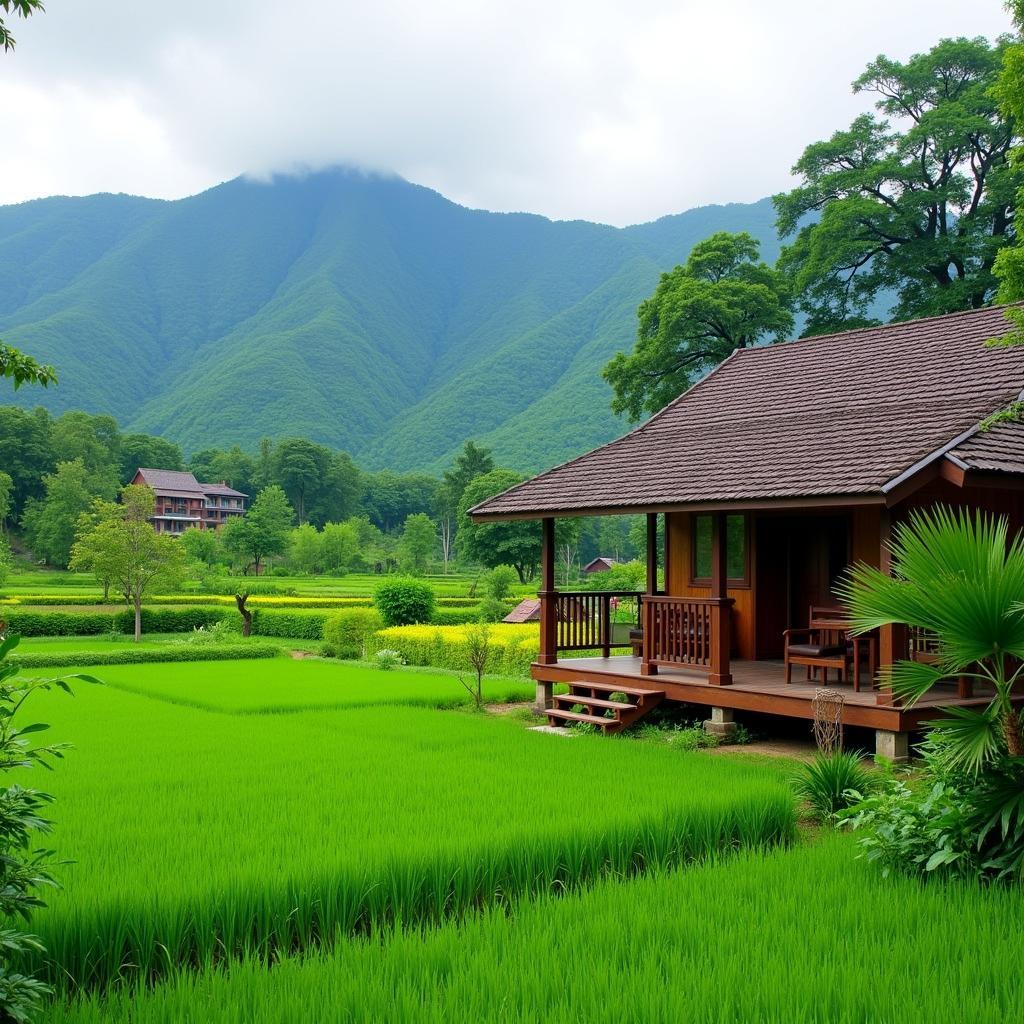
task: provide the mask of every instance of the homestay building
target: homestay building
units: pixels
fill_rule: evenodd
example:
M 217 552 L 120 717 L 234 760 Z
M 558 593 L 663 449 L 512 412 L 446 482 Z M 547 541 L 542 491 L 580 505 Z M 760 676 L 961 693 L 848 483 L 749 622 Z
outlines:
M 912 510 L 941 503 L 1007 516 L 1014 531 L 1024 523 L 1024 423 L 985 421 L 1024 396 L 1024 347 L 988 347 L 985 342 L 1010 330 L 1001 309 L 987 309 L 738 351 L 637 430 L 475 506 L 474 520 L 539 519 L 542 533 L 540 652 L 531 672 L 551 722 L 590 721 L 609 730 L 619 729 L 665 699 L 710 708 L 710 728 L 728 732 L 738 711 L 812 720 L 815 692 L 823 685 L 841 691 L 843 724 L 875 729 L 877 751 L 896 758 L 906 757 L 909 735 L 948 707 L 986 701 L 966 680 L 950 680 L 911 708 L 878 683 L 877 668 L 904 657 L 928 658 L 928 637 L 897 626 L 856 638 L 848 630 L 833 589 L 852 562 L 887 568 L 891 532 Z M 559 592 L 554 585 L 556 517 L 647 514 L 646 593 Z M 637 608 L 633 622 L 616 622 L 623 607 Z M 658 551 L 658 516 L 664 516 L 664 550 Z M 569 695 L 554 696 L 555 683 L 569 684 Z M 659 560 L 664 564 L 664 591 L 657 590 Z M 564 657 L 572 652 L 597 650 L 601 656 Z
M 132 484 L 148 486 L 155 493 L 156 503 L 153 525 L 157 532 L 179 534 L 188 528 L 217 529 L 230 518 L 245 514 L 247 495 L 230 487 L 223 481 L 212 484 L 200 483 L 191 472 L 186 472 L 139 468 L 132 480 Z

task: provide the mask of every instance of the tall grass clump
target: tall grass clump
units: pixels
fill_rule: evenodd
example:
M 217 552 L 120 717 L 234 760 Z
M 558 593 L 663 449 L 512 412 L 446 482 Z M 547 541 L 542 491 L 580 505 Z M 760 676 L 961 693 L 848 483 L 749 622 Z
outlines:
M 678 755 L 642 744 L 573 742 L 529 733 L 502 719 L 449 715 L 398 706 L 284 715 L 214 715 L 109 689 L 83 692 L 73 713 L 48 706 L 58 736 L 73 732 L 79 747 L 75 773 L 55 780 L 63 814 L 59 849 L 70 860 L 64 892 L 36 922 L 52 957 L 48 975 L 59 987 L 101 987 L 134 978 L 152 980 L 181 965 L 205 967 L 228 958 L 271 957 L 403 921 L 426 923 L 523 894 L 565 890 L 608 874 L 626 876 L 658 866 L 675 866 L 748 846 L 788 842 L 795 830 L 792 793 L 751 766 Z M 578 780 L 600 799 L 568 801 L 561 786 L 526 784 L 528 780 Z
M 818 752 L 812 761 L 800 764 L 794 772 L 793 785 L 799 797 L 808 803 L 816 819 L 825 822 L 834 822 L 838 814 L 860 802 L 874 788 L 875 776 L 864 763 L 862 753 L 851 751 L 834 750 L 830 752 Z

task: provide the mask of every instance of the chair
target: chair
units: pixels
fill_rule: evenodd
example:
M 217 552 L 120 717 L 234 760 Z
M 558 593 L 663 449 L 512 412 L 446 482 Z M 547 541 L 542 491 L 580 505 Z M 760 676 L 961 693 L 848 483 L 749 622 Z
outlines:
M 784 664 L 787 684 L 791 683 L 792 664 L 806 666 L 808 680 L 812 679 L 812 671 L 820 669 L 822 673 L 822 681 L 827 683 L 829 669 L 836 669 L 841 683 L 852 666 L 855 654 L 848 641 L 849 628 L 844 608 L 811 606 L 808 617 L 809 625 L 805 628 L 788 629 L 784 631 Z

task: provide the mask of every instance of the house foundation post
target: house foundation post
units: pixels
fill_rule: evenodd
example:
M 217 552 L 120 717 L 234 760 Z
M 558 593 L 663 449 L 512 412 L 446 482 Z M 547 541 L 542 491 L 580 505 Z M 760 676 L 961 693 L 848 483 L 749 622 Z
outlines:
M 898 763 L 906 762 L 909 758 L 909 732 L 894 732 L 880 729 L 875 731 L 876 743 L 876 754 Z
M 539 713 L 542 713 L 553 706 L 553 682 L 542 680 L 536 680 L 536 693 L 534 706 L 534 710 Z
M 555 526 L 553 518 L 542 518 L 541 585 L 538 595 L 541 604 L 540 639 L 538 658 L 538 663 L 543 665 L 556 663 L 558 638 L 557 606 L 558 593 L 555 588 Z
M 734 719 L 734 710 L 730 708 L 711 707 L 711 718 L 703 722 L 703 728 L 705 732 L 723 738 L 733 737 L 738 727 Z

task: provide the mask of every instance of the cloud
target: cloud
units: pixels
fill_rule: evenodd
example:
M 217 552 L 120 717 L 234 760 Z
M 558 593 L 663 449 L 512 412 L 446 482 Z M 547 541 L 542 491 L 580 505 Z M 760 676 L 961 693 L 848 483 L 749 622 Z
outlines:
M 949 35 L 995 35 L 1009 26 L 1000 0 L 970 6 L 959 0 L 864 0 L 856 7 L 827 0 L 676 2 L 504 2 L 299 0 L 286 5 L 262 0 L 183 0 L 171 6 L 150 0 L 49 0 L 46 12 L 16 26 L 17 53 L 0 57 L 0 83 L 5 99 L 5 145 L 0 152 L 0 203 L 58 192 L 123 191 L 175 198 L 244 172 L 257 175 L 342 162 L 397 173 L 471 206 L 625 224 L 711 202 L 748 201 L 788 186 L 790 167 L 806 144 L 843 126 L 869 102 L 850 94 L 849 83 L 879 51 L 902 59 Z

